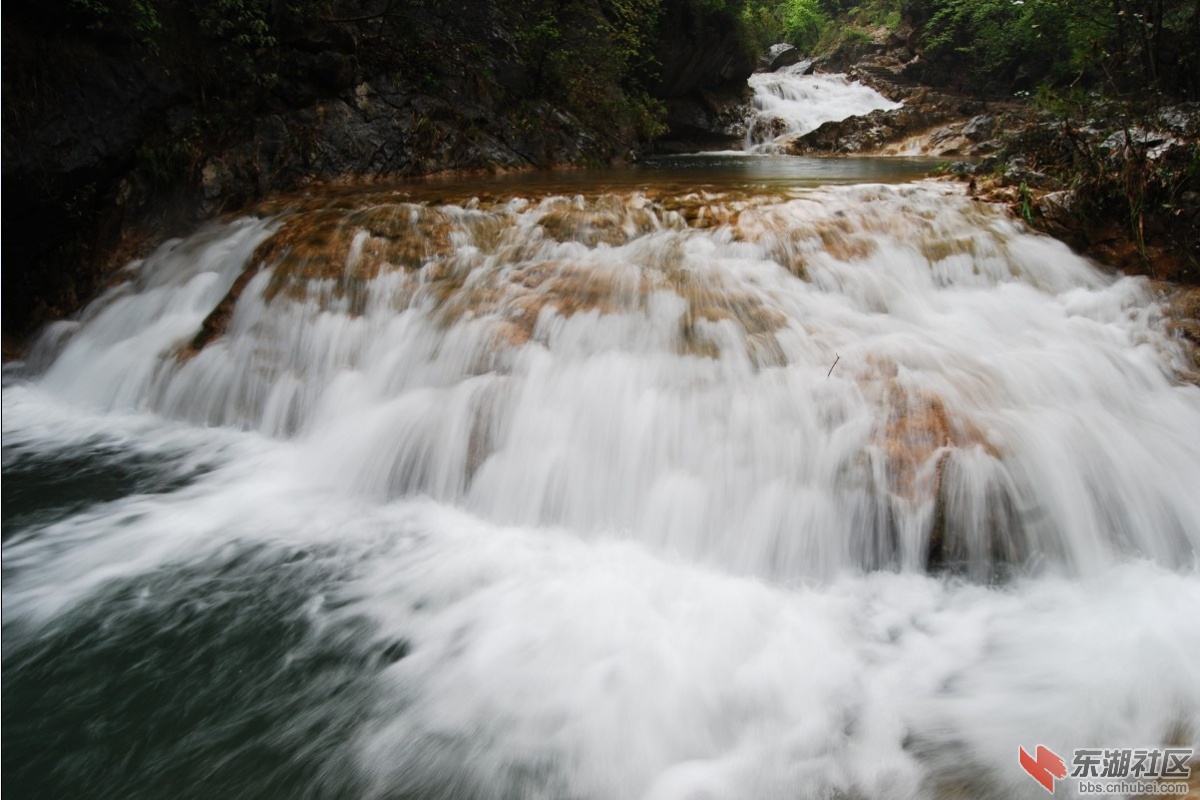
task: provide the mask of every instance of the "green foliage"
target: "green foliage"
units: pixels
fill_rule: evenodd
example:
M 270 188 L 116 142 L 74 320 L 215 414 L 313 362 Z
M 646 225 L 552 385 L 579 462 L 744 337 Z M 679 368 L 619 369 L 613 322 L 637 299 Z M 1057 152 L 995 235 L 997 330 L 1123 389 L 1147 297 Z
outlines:
M 111 3 L 104 0 L 68 0 L 68 10 L 83 18 L 87 27 L 98 28 L 116 28 L 125 27 L 131 29 L 138 43 L 151 55 L 157 55 L 159 51 L 159 34 L 163 28 L 157 12 L 151 0 L 115 0 Z
M 176 140 L 159 146 L 143 145 L 137 152 L 138 171 L 153 186 L 163 188 L 186 182 L 189 173 L 194 166 L 195 154 L 190 143 L 186 141 Z
M 1033 223 L 1033 208 L 1034 202 L 1032 194 L 1026 182 L 1022 181 L 1018 188 L 1018 195 L 1020 203 L 1021 215 L 1025 222 L 1031 226 Z
M 187 4 L 176 0 L 66 0 L 69 20 L 80 22 L 87 28 L 126 37 L 137 45 L 145 56 L 185 80 L 197 84 L 204 98 L 227 87 L 247 86 L 267 88 L 278 82 L 273 70 L 263 68 L 262 55 L 277 48 L 278 42 L 268 18 L 268 11 L 282 19 L 312 12 L 317 4 L 310 0 L 292 0 L 276 3 L 259 0 L 195 0 Z
M 861 0 L 857 2 L 840 0 L 748 0 L 741 9 L 741 23 L 751 42 L 760 50 L 775 42 L 786 41 L 811 55 L 827 53 L 848 42 L 871 40 L 874 32 L 881 28 L 891 31 L 899 27 L 902 20 L 902 0 Z
M 1047 73 L 1058 79 L 1079 67 L 1074 47 L 1088 41 L 1090 35 L 1088 15 L 1077 13 L 1082 4 L 1063 0 L 942 0 L 929 23 L 926 47 L 934 55 L 951 50 L 968 60 L 974 77 L 980 80 L 993 76 L 1010 76 L 1017 69 Z
M 751 48 L 760 51 L 777 42 L 788 42 L 807 53 L 812 53 L 831 23 L 831 19 L 822 6 L 822 0 L 772 0 L 760 2 L 746 2 L 737 10 L 744 37 Z
M 653 52 L 662 0 L 523 0 L 516 4 L 520 19 L 531 21 L 515 33 L 521 61 L 531 75 L 530 92 L 559 102 L 584 121 L 606 129 L 614 123 L 646 137 L 661 134 L 664 108 L 647 94 L 654 67 Z
M 839 13 L 849 23 L 863 30 L 873 30 L 879 28 L 884 28 L 890 31 L 899 27 L 903 17 L 902 0 L 864 0 L 848 7 L 836 0 L 824 0 L 830 13 Z
M 234 48 L 250 50 L 274 47 L 277 42 L 267 23 L 263 6 L 251 0 L 207 0 L 207 2 L 197 2 L 192 4 L 200 28 L 215 40 L 225 42 Z
M 278 42 L 267 20 L 265 6 L 255 0 L 198 0 L 187 6 L 184 24 L 198 35 L 197 50 L 188 57 L 188 66 L 201 81 L 206 93 L 236 84 L 266 89 L 278 83 L 278 75 L 262 63 L 262 54 L 277 47 Z
M 760 3 L 746 3 L 739 13 L 739 23 L 748 46 L 755 51 L 761 51 L 782 39 L 782 25 L 777 12 L 777 5 L 773 3 L 768 4 Z
M 1078 81 L 1106 84 L 1117 91 L 1141 90 L 1154 85 L 1185 94 L 1197 94 L 1197 53 L 1183 43 L 1200 41 L 1200 7 L 1192 0 L 920 0 L 915 4 L 930 16 L 925 31 L 926 53 L 935 58 L 952 58 L 964 64 L 977 86 L 988 81 L 1011 81 L 1020 73 L 1032 83 L 1040 81 L 1063 86 Z
M 818 0 L 785 0 L 781 5 L 781 19 L 783 26 L 783 37 L 802 51 L 809 53 L 821 38 L 830 23 L 830 19 L 823 10 Z

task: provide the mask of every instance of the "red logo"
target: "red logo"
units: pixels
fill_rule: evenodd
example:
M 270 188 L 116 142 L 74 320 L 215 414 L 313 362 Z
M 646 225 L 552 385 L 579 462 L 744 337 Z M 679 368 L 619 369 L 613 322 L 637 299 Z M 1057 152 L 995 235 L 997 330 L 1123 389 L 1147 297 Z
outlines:
M 1026 772 L 1043 786 L 1050 794 L 1054 793 L 1055 779 L 1061 779 L 1067 777 L 1067 768 L 1064 761 L 1054 752 L 1039 744 L 1036 749 L 1036 759 L 1030 756 L 1024 749 L 1019 747 L 1019 764 Z

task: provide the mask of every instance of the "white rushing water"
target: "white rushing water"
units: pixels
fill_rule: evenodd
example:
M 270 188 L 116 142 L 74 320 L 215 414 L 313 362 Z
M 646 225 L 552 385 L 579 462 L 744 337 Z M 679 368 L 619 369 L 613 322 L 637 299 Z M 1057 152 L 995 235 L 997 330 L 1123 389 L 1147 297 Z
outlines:
M 949 186 L 926 183 L 799 190 L 780 196 L 626 194 L 424 205 L 380 194 L 266 221 L 241 220 L 162 247 L 75 322 L 48 331 L 34 357 L 39 374 L 4 388 L 6 493 L 26 460 L 92 452 L 150 460 L 180 484 L 132 491 L 5 533 L 6 684 L 24 675 L 6 649 L 68 638 L 67 659 L 86 652 L 73 625 L 115 636 L 147 614 L 154 638 L 228 607 L 239 626 L 272 617 L 275 599 L 304 634 L 267 665 L 271 693 L 296 665 L 366 650 L 387 655 L 346 670 L 365 677 L 364 697 L 306 680 L 300 710 L 221 751 L 217 763 L 253 746 L 306 752 L 326 796 L 498 798 L 1036 797 L 1045 791 L 1017 767 L 1017 748 L 1141 747 L 1195 742 L 1200 730 L 1200 390 L 1176 379 L 1186 360 L 1145 281 L 1114 278 Z M 237 700 L 174 744 L 164 735 L 152 764 L 186 763 L 247 712 Z M 197 687 L 180 708 L 202 705 L 209 672 L 190 665 L 169 675 Z M 246 269 L 236 304 L 198 340 L 206 318 Z M 238 698 L 276 697 L 237 671 Z M 136 777 L 161 789 L 171 772 L 157 767 Z M 188 639 L 194 665 L 217 639 Z M 285 765 L 265 783 L 284 796 Z
M 810 133 L 826 123 L 868 114 L 873 111 L 899 109 L 902 104 L 890 101 L 873 89 L 841 74 L 803 74 L 809 65 L 802 63 L 771 72 L 754 74 L 748 81 L 754 92 L 755 115 L 748 121 L 745 148 L 749 152 L 772 153 L 780 150 L 777 141 L 786 137 Z

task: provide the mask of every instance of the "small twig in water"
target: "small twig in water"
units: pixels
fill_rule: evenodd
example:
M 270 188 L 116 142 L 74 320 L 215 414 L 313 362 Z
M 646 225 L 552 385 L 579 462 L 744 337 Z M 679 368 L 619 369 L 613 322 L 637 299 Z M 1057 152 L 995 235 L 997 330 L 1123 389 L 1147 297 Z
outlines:
M 836 365 L 840 360 L 840 355 L 834 353 L 837 357 L 834 362 L 831 366 L 829 371 L 827 374 L 827 378 L 831 376 L 832 372 Z

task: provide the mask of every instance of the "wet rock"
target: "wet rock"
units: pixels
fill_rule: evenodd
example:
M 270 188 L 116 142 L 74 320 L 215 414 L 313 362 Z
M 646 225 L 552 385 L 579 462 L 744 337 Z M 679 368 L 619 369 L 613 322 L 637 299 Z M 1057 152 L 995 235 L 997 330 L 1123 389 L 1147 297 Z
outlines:
M 940 119 L 941 112 L 928 110 L 917 106 L 905 106 L 892 111 L 878 110 L 866 115 L 851 117 L 845 120 L 826 123 L 810 133 L 784 140 L 787 152 L 796 155 L 815 153 L 864 153 L 878 150 L 886 144 L 897 142 L 908 136 L 926 130 Z
M 1027 188 L 1046 189 L 1054 188 L 1056 181 L 1045 173 L 1020 165 L 1009 166 L 1004 172 L 1001 181 L 1004 186 L 1026 186 Z
M 1166 300 L 1162 307 L 1167 320 L 1167 328 L 1183 345 L 1183 364 L 1177 366 L 1177 374 L 1179 378 L 1193 384 L 1200 385 L 1200 287 L 1182 288 L 1167 284 L 1162 287 Z
M 996 122 L 995 118 L 989 115 L 979 115 L 972 118 L 962 125 L 961 130 L 962 135 L 974 142 L 982 141 L 991 137 L 996 129 Z
M 936 130 L 929 138 L 927 154 L 934 156 L 953 156 L 969 154 L 972 148 L 972 143 L 970 139 L 962 134 L 961 127 L 956 125 Z
M 231 181 L 233 177 L 231 172 L 223 160 L 214 158 L 207 161 L 201 171 L 201 183 L 203 194 L 206 200 L 213 201 L 221 197 L 227 184 Z
M 1116 132 L 1107 137 L 1100 146 L 1118 159 L 1124 159 L 1134 155 L 1143 155 L 1150 160 L 1155 162 L 1183 143 L 1173 135 L 1162 131 L 1135 128 Z
M 1037 228 L 1065 242 L 1076 249 L 1080 249 L 1086 245 L 1086 235 L 1077 210 L 1078 202 L 1073 191 L 1056 191 L 1043 194 L 1035 203 L 1035 212 L 1037 216 Z
M 768 142 L 778 138 L 786 133 L 788 125 L 787 121 L 777 116 L 762 114 L 755 117 L 751 126 L 749 133 L 750 140 L 755 143 Z
M 758 72 L 773 72 L 779 69 L 797 64 L 801 61 L 801 55 L 799 50 L 791 44 L 781 43 L 771 46 L 760 58 L 758 64 Z
M 250 268 L 241 273 L 219 303 L 204 319 L 200 330 L 186 348 L 179 354 L 182 359 L 190 358 L 201 351 L 208 344 L 224 335 L 232 318 L 238 300 L 248 284 L 258 272 L 257 268 Z
M 654 146 L 657 152 L 686 152 L 707 149 L 717 149 L 737 146 L 746 136 L 746 120 L 751 114 L 752 93 L 748 86 L 715 90 L 698 91 L 686 97 L 674 98 L 666 101 L 668 134 Z
M 1076 217 L 1076 205 L 1074 193 L 1069 191 L 1055 191 L 1043 195 L 1038 202 L 1038 208 L 1043 217 L 1049 222 L 1069 229 L 1078 227 Z
M 862 40 L 854 38 L 847 38 L 834 52 L 814 60 L 816 68 L 825 72 L 847 72 L 857 65 L 883 55 L 889 50 L 886 42 L 878 42 L 871 40 Z
M 1179 104 L 1160 109 L 1157 113 L 1155 119 L 1159 127 L 1179 137 L 1194 139 L 1200 138 L 1200 103 L 1193 102 Z

